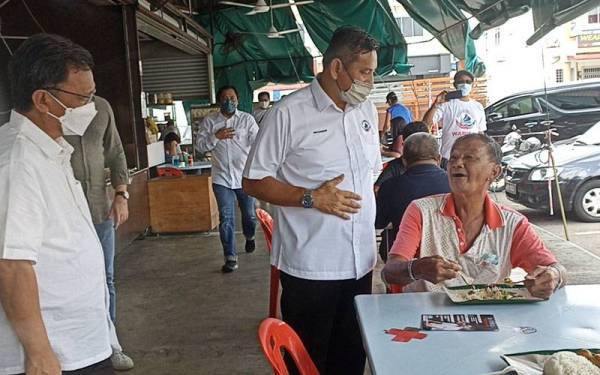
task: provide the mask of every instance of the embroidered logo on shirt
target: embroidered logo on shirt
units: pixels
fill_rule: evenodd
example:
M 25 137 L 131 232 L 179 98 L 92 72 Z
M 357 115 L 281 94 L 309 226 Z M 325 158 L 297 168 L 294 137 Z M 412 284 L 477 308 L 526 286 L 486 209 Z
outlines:
M 371 125 L 367 120 L 363 120 L 361 126 L 362 124 L 362 128 L 367 132 L 369 132 L 371 129 Z
M 490 253 L 485 253 L 481 256 L 480 261 L 480 265 L 484 267 L 491 266 L 497 266 L 499 263 L 498 255 Z

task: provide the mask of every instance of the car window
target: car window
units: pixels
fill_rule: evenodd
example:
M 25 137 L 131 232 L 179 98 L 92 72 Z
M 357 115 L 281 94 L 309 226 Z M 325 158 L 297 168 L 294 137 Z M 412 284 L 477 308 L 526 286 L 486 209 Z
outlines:
M 552 105 L 564 110 L 576 110 L 591 109 L 595 108 L 600 109 L 600 87 L 596 88 L 586 88 L 569 91 L 564 91 L 556 93 L 548 94 L 547 100 Z M 546 98 L 542 96 L 540 98 L 543 102 Z
M 513 117 L 533 113 L 538 112 L 534 105 L 532 97 L 523 97 L 517 99 L 511 100 L 494 107 L 493 112 L 498 113 L 504 118 L 509 117 Z

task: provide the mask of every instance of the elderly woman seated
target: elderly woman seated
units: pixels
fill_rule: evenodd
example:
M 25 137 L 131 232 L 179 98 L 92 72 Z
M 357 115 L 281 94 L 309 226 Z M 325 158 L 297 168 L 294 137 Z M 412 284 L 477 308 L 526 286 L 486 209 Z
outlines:
M 556 260 L 553 254 L 547 249 L 524 216 L 517 212 L 494 202 L 488 195 L 488 187 L 501 173 L 501 152 L 499 146 L 489 137 L 483 134 L 471 134 L 458 139 L 453 146 L 448 165 L 448 171 L 451 193 L 424 198 L 411 203 L 404 215 L 395 241 L 389 254 L 390 258 L 383 270 L 384 279 L 389 283 L 404 285 L 403 291 L 432 291 L 441 290 L 441 285 L 454 286 L 465 284 L 459 277 L 460 271 L 476 284 L 487 284 L 502 283 L 510 274 L 513 267 L 522 267 L 527 273 L 525 285 L 533 296 L 549 298 L 551 294 L 565 283 L 566 271 Z

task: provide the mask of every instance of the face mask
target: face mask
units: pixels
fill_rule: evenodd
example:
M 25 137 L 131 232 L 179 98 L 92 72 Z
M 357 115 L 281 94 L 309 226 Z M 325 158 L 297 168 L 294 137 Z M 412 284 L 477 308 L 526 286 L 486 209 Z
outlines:
M 373 88 L 372 83 L 364 82 L 354 79 L 352 85 L 348 90 L 344 91 L 340 90 L 340 96 L 342 100 L 351 105 L 356 105 L 360 104 L 365 101 Z M 339 90 L 339 84 L 338 87 Z
M 236 111 L 237 107 L 237 102 L 233 101 L 229 99 L 224 100 L 226 101 L 221 102 L 221 110 L 226 113 L 228 114 L 232 114 Z
M 267 109 L 269 106 L 269 102 L 267 101 L 260 101 L 259 103 L 259 107 L 262 109 Z
M 50 93 L 49 94 L 52 98 L 65 109 L 64 116 L 58 117 L 49 112 L 48 115 L 56 119 L 61 123 L 62 129 L 64 135 L 72 135 L 83 136 L 91 122 L 97 113 L 94 102 L 91 102 L 76 108 L 70 108 L 66 106 Z
M 472 89 L 472 84 L 465 83 L 461 83 L 456 85 L 456 89 L 460 91 L 461 91 L 463 97 L 468 96 L 470 93 Z

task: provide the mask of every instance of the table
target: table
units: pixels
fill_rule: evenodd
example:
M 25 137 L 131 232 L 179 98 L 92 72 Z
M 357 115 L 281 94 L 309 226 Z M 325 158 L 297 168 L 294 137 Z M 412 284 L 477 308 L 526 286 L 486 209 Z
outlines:
M 444 293 L 414 293 L 378 295 L 361 295 L 354 298 L 363 339 L 373 373 L 378 375 L 443 374 L 483 374 L 500 370 L 507 366 L 499 355 L 545 349 L 552 350 L 570 348 L 600 348 L 600 285 L 579 285 L 565 287 L 553 295 L 549 301 L 529 304 L 459 306 L 451 303 Z M 428 337 L 403 343 L 391 341 L 392 336 L 383 332 L 387 328 L 420 327 L 421 314 L 452 314 L 457 313 L 494 314 L 500 331 L 492 332 L 437 332 L 427 331 Z M 537 331 L 533 333 L 523 333 L 521 327 L 533 327 Z
M 205 231 L 210 231 L 218 225 L 218 210 L 212 187 L 212 176 L 207 175 L 187 175 L 180 177 L 157 177 L 148 181 L 148 198 L 150 213 L 150 223 L 153 233 L 175 233 Z
M 185 166 L 176 167 L 182 171 L 187 174 L 201 174 L 203 170 L 208 169 L 209 171 L 212 167 L 212 163 L 209 161 L 194 161 L 192 165 L 185 164 Z M 171 163 L 166 163 L 158 166 L 156 168 L 175 167 Z

